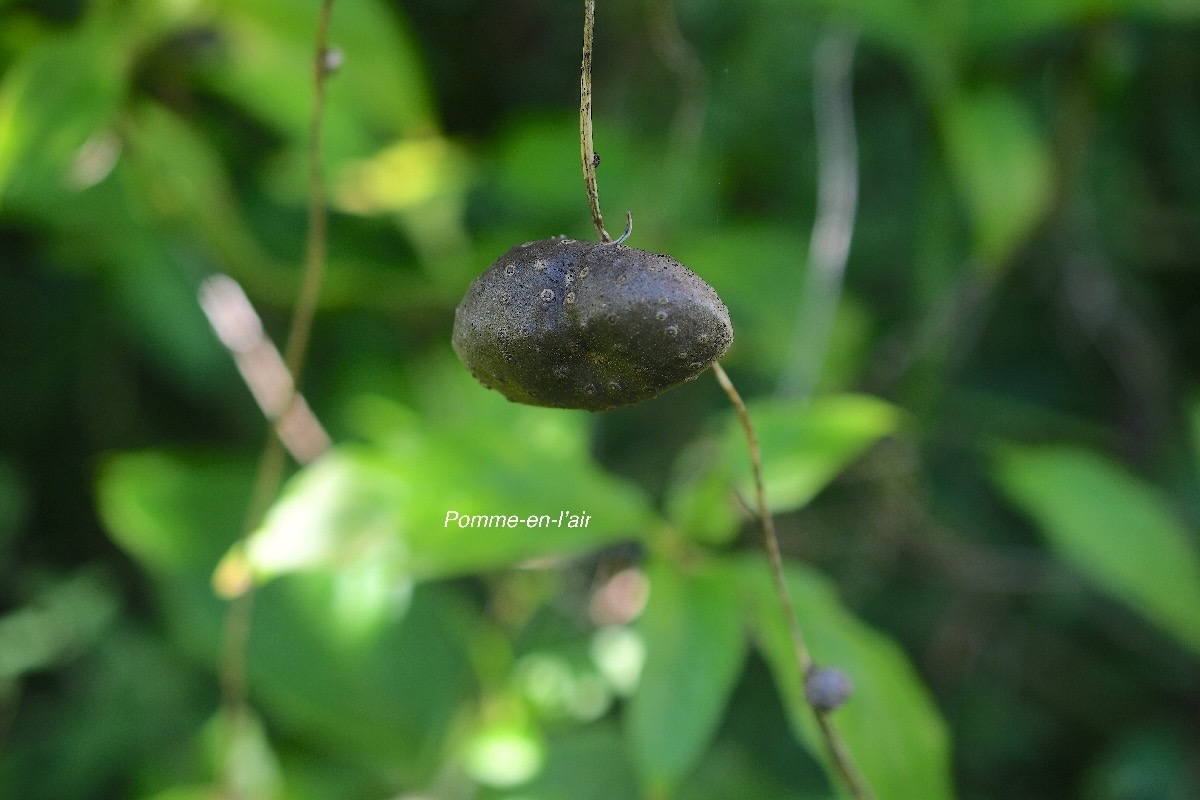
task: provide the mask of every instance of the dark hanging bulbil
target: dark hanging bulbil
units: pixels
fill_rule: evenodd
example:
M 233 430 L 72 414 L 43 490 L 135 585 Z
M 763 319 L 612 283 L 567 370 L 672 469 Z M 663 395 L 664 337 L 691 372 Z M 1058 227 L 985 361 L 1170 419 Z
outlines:
M 511 248 L 474 281 L 456 311 L 452 345 L 462 361 L 479 381 L 512 401 L 533 405 L 599 411 L 642 402 L 697 376 L 727 351 L 734 338 L 728 310 L 715 291 L 698 276 L 670 257 L 614 243 L 593 243 L 560 237 L 529 242 Z

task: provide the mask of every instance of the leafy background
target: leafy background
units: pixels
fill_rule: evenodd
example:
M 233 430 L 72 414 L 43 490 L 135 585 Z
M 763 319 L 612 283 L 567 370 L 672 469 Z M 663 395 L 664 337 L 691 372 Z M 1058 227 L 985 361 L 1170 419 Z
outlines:
M 551 0 L 338 0 L 332 36 L 346 60 L 329 87 L 327 166 L 333 201 L 331 258 L 304 391 L 338 446 L 292 479 L 246 551 L 259 583 L 247 664 L 253 717 L 236 725 L 221 707 L 218 671 L 225 606 L 211 578 L 240 531 L 264 423 L 194 299 L 204 277 L 224 272 L 242 283 L 278 339 L 296 292 L 304 231 L 304 160 L 314 0 L 2 0 L 0 33 L 0 797 L 210 799 L 222 785 L 247 798 L 508 798 L 810 798 L 831 797 L 754 531 L 731 490 L 747 483 L 746 450 L 709 375 L 639 407 L 597 415 L 513 406 L 473 383 L 448 348 L 452 311 L 468 282 L 510 244 L 554 234 L 590 235 L 579 177 L 575 113 L 581 9 Z M 600 191 L 611 220 L 633 209 L 636 245 L 678 256 L 727 299 L 738 337 L 726 363 L 758 423 L 793 592 L 817 659 L 850 672 L 857 697 L 834 716 L 882 798 L 1200 798 L 1200 324 L 1200 9 L 1190 0 L 828 0 L 813 2 L 622 1 L 598 8 L 596 85 Z M 795 363 L 816 181 L 812 53 L 831 31 L 858 30 L 853 82 L 860 160 L 860 207 L 841 301 L 815 399 L 809 404 L 777 392 Z M 449 509 L 470 513 L 590 513 L 588 529 L 459 531 L 441 526 Z

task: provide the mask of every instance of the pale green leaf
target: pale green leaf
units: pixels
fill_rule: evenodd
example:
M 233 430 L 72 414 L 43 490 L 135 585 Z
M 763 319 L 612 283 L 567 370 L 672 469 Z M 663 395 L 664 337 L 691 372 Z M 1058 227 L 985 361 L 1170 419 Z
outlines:
M 1001 448 L 996 457 L 995 479 L 1009 499 L 1033 520 L 1059 555 L 1092 579 L 1103 591 L 1134 608 L 1196 652 L 1200 654 L 1200 558 L 1193 533 L 1185 528 L 1163 494 L 1110 459 L 1080 448 L 1063 445 L 1028 447 L 1011 445 Z

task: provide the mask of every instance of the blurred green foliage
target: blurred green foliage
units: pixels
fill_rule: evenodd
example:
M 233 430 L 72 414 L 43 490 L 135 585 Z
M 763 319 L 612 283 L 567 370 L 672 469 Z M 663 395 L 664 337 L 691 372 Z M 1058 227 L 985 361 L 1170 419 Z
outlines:
M 448 347 L 454 307 L 470 280 L 514 242 L 591 232 L 579 176 L 576 110 L 581 8 L 548 0 L 337 0 L 331 35 L 345 62 L 329 83 L 325 163 L 332 207 L 329 263 L 304 391 L 336 447 L 291 476 L 261 525 L 239 543 L 265 424 L 195 299 L 202 279 L 223 272 L 242 284 L 277 341 L 296 296 L 305 230 L 305 171 L 316 0 L 10 0 L 0 3 L 0 796 L 33 800 L 202 798 L 504 800 L 835 797 L 750 513 L 749 457 L 723 395 L 707 376 L 640 406 L 599 415 L 515 406 L 473 382 Z M 727 363 L 757 424 L 792 593 L 817 662 L 849 673 L 856 696 L 833 716 L 880 798 L 1200 798 L 1200 102 L 1200 7 L 1190 0 L 753 0 L 626 0 L 599 4 L 595 72 L 600 194 L 611 223 L 631 208 L 637 247 L 673 254 L 712 284 L 729 305 L 737 337 Z M 814 399 L 780 396 L 797 344 L 818 173 L 813 113 L 814 50 L 833 32 L 858 32 L 853 85 L 860 201 L 844 286 Z M 224 706 L 220 679 L 229 604 L 215 590 L 232 570 L 257 583 L 246 659 L 249 709 Z M 518 517 L 517 527 L 447 524 L 450 513 Z M 587 527 L 527 526 L 527 518 L 588 515 Z

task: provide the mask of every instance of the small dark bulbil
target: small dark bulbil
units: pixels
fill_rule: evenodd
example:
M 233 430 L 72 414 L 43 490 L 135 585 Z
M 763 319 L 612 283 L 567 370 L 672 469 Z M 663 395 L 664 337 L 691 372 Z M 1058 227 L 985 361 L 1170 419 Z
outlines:
M 807 674 L 805 682 L 805 695 L 807 702 L 819 711 L 826 712 L 836 710 L 848 701 L 852 693 L 852 685 L 849 677 L 843 670 L 836 668 L 814 666 Z
M 713 289 L 675 259 L 622 245 L 590 243 L 561 237 L 530 242 L 511 248 L 474 281 L 457 309 L 452 343 L 458 356 L 479 381 L 513 401 L 532 405 L 600 411 L 641 402 L 696 377 L 727 351 L 734 338 L 728 310 Z

